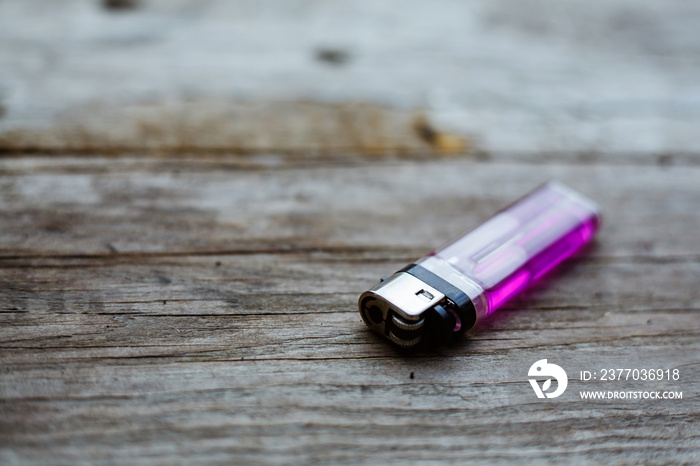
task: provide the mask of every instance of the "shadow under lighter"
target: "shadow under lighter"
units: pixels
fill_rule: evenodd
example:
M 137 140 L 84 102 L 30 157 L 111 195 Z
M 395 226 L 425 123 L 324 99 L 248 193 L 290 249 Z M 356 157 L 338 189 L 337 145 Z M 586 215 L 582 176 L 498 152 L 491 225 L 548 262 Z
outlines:
M 410 348 L 421 343 L 430 346 L 440 346 L 474 326 L 477 321 L 489 315 L 591 240 L 600 223 L 599 208 L 594 202 L 559 182 L 550 181 L 518 200 L 472 231 L 400 270 L 361 295 L 359 305 L 361 316 L 369 327 L 401 347 Z

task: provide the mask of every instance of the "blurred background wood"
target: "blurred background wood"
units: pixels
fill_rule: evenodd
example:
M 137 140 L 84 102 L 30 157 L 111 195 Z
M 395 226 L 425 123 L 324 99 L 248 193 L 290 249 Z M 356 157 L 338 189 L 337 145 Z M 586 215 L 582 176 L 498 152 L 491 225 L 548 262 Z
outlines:
M 511 462 L 698 463 L 700 373 L 700 215 L 700 89 L 699 6 L 691 2 L 451 2 L 169 1 L 7 0 L 0 3 L 0 453 L 1 463 L 242 463 Z M 592 248 L 452 346 L 431 353 L 403 354 L 373 336 L 360 320 L 355 300 L 368 286 L 448 239 L 475 226 L 509 202 L 550 178 L 558 178 L 597 200 L 604 209 L 604 227 Z M 680 382 L 581 383 L 578 372 L 612 367 L 680 369 Z M 539 402 L 527 382 L 527 368 L 544 357 L 565 367 L 570 387 L 560 399 Z M 580 400 L 582 390 L 682 390 L 683 401 Z

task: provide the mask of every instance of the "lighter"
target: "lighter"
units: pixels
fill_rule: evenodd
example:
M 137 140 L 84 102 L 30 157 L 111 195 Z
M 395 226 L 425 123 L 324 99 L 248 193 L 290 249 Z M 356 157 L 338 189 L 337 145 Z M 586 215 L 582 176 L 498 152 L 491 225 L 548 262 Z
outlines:
M 477 321 L 489 315 L 591 240 L 600 223 L 599 209 L 595 203 L 562 183 L 550 181 L 518 200 L 472 231 L 400 270 L 361 295 L 359 305 L 361 316 L 369 327 L 401 347 L 410 348 L 421 343 L 430 346 L 440 346 L 474 326 Z

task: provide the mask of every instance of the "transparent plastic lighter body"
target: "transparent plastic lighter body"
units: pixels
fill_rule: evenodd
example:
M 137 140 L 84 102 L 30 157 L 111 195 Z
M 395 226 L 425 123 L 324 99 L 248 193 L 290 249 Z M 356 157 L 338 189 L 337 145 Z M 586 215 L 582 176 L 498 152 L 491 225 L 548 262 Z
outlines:
M 446 343 L 455 335 L 471 327 L 479 320 L 489 315 L 591 241 L 600 223 L 599 209 L 595 203 L 572 189 L 556 181 L 541 186 L 504 209 L 475 229 L 403 269 L 363 294 L 360 299 L 360 311 L 364 320 L 371 328 L 400 346 L 411 347 L 423 341 L 435 345 Z

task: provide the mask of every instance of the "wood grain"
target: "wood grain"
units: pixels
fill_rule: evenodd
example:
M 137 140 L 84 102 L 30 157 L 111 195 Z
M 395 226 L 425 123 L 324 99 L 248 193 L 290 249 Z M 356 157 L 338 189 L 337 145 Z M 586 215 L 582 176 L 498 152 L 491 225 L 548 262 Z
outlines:
M 0 140 L 0 464 L 293 464 L 502 463 L 695 464 L 700 462 L 700 157 L 698 89 L 697 5 L 684 1 L 502 2 L 428 2 L 184 1 L 120 2 L 8 0 L 0 4 Z M 435 351 L 403 353 L 371 333 L 357 313 L 357 296 L 382 277 L 475 226 L 531 188 L 555 177 L 601 203 L 604 224 L 593 245 L 453 344 Z M 537 400 L 526 378 L 530 365 L 545 358 L 566 368 L 570 388 L 557 400 Z M 608 368 L 679 369 L 680 380 L 580 381 L 579 372 Z M 682 400 L 581 400 L 582 390 L 683 391 Z
M 357 0 L 348 5 L 300 0 L 260 0 L 192 2 L 187 0 L 145 0 L 126 12 L 101 7 L 97 0 L 4 0 L 0 6 L 0 80 L 0 146 L 10 150 L 41 149 L 52 151 L 71 149 L 102 152 L 117 148 L 227 148 L 234 150 L 286 149 L 337 146 L 371 149 L 391 147 L 415 148 L 421 143 L 413 138 L 403 116 L 415 110 L 424 114 L 439 130 L 460 134 L 488 152 L 574 151 L 592 153 L 659 154 L 700 152 L 699 50 L 700 6 L 683 0 L 602 0 L 563 3 L 549 0 L 454 2 L 450 0 L 420 2 Z M 341 63 L 323 60 L 325 50 L 346 57 Z
M 697 167 L 620 166 L 615 171 L 601 165 L 540 165 L 463 161 L 364 162 L 356 166 L 281 167 L 223 171 L 219 168 L 183 170 L 192 160 L 170 161 L 167 170 L 158 161 L 122 160 L 113 174 L 103 167 L 113 160 L 72 160 L 69 172 L 60 172 L 69 160 L 22 158 L 3 161 L 3 254 L 0 258 L 3 421 L 0 429 L 6 462 L 171 461 L 311 462 L 499 460 L 556 461 L 686 461 L 696 457 L 699 369 L 700 252 L 697 248 Z M 609 215 L 596 245 L 558 274 L 470 332 L 467 339 L 434 353 L 402 354 L 368 332 L 356 311 L 356 297 L 376 279 L 424 253 L 441 236 L 443 240 L 481 221 L 484 215 L 544 176 L 559 176 L 598 197 Z M 574 395 L 585 386 L 573 374 L 621 364 L 681 369 L 682 383 L 627 384 L 624 389 L 683 389 L 684 400 L 656 402 L 580 401 Z M 570 377 L 570 397 L 557 403 L 536 403 L 523 371 L 536 360 L 547 356 L 565 365 Z M 426 178 L 440 178 L 455 190 L 420 182 Z M 458 183 L 464 172 L 474 175 L 474 183 Z M 340 186 L 344 195 L 331 201 L 329 195 Z M 504 190 L 486 189 L 500 179 Z

